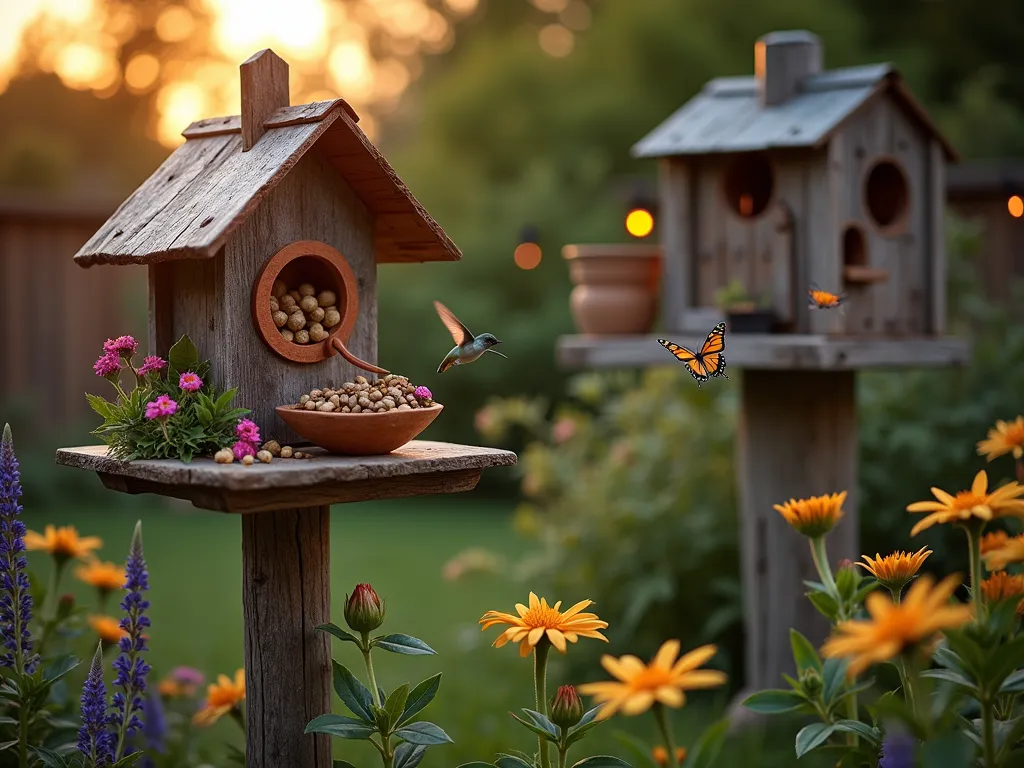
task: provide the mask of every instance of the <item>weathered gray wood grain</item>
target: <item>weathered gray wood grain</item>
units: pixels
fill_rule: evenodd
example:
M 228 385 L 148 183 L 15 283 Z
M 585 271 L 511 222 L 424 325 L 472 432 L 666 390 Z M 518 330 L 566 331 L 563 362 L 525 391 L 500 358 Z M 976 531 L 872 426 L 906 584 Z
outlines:
M 692 175 L 686 163 L 675 158 L 660 161 L 659 167 L 660 223 L 663 251 L 661 273 L 661 313 L 662 323 L 668 332 L 682 331 L 682 313 L 693 304 L 694 251 Z
M 264 123 L 275 111 L 290 105 L 289 86 L 289 68 L 286 62 L 269 49 L 264 49 L 253 55 L 240 65 L 241 97 L 241 120 L 242 152 L 249 152 L 264 134 L 266 129 Z
M 331 712 L 331 686 L 332 674 L 330 636 L 314 628 L 330 620 L 330 560 L 329 507 L 281 510 L 242 518 L 242 595 L 245 635 L 244 661 L 246 684 L 246 765 L 250 768 L 331 768 L 331 739 L 325 735 L 304 735 L 305 724 L 317 716 Z

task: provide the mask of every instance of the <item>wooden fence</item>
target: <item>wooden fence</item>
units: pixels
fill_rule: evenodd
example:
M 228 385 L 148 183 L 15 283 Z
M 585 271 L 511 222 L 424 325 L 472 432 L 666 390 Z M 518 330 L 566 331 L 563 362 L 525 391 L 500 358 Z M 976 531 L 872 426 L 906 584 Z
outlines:
M 92 420 L 84 395 L 86 391 L 110 396 L 109 385 L 96 377 L 91 368 L 106 338 L 129 332 L 145 340 L 147 287 L 145 267 L 83 269 L 73 262 L 75 252 L 107 219 L 113 208 L 84 204 L 61 204 L 0 200 L 0 420 L 25 422 L 29 417 L 37 431 L 30 438 L 42 438 L 60 432 L 82 431 Z

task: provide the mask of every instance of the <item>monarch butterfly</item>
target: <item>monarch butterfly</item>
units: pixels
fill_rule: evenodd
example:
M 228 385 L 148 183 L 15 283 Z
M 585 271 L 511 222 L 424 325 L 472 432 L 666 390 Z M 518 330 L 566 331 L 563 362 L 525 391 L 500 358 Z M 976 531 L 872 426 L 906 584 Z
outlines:
M 807 290 L 810 309 L 830 309 L 839 308 L 841 313 L 846 314 L 843 305 L 847 298 L 846 294 L 835 294 L 819 289 L 816 285 L 812 284 Z
M 664 339 L 657 340 L 663 346 L 685 365 L 697 383 L 699 387 L 711 377 L 723 376 L 729 378 L 724 372 L 726 367 L 726 362 L 724 358 L 726 323 L 717 324 L 708 335 L 699 353 L 693 351 L 683 346 Z

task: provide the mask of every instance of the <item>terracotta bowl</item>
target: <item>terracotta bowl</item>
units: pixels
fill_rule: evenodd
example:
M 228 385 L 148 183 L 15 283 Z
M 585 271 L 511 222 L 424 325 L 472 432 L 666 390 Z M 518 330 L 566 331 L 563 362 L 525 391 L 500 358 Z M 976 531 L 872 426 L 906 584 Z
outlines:
M 443 409 L 443 405 L 436 403 L 432 406 L 405 410 L 395 410 L 379 413 L 344 413 L 309 411 L 291 406 L 278 406 L 276 411 L 283 421 L 302 437 L 331 453 L 358 456 L 389 454 L 414 439 L 430 425 Z

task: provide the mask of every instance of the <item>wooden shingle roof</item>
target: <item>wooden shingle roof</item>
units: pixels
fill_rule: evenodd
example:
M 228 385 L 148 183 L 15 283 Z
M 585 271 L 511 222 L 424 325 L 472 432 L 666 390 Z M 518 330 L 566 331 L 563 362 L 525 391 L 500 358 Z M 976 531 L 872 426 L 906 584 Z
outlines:
M 462 253 L 396 175 L 395 171 L 357 125 L 358 117 L 347 103 L 340 99 L 277 109 L 263 124 L 266 131 L 250 151 L 242 152 L 241 116 L 205 119 L 192 123 L 183 133 L 187 140 L 122 204 L 75 256 L 79 265 L 153 263 L 175 259 L 210 258 L 217 254 L 228 238 L 286 174 L 314 147 L 326 156 L 374 217 L 377 262 L 459 261 Z
M 847 118 L 868 101 L 883 93 L 890 93 L 923 129 L 939 141 L 948 159 L 955 162 L 959 159 L 955 149 L 944 139 L 921 106 L 913 98 L 896 70 L 888 63 L 836 69 L 809 75 L 801 82 L 796 95 L 783 103 L 761 106 L 756 78 L 751 76 L 717 78 L 708 82 L 701 91 L 635 145 L 631 152 L 637 158 L 743 152 L 784 148 L 810 148 L 822 146 Z

